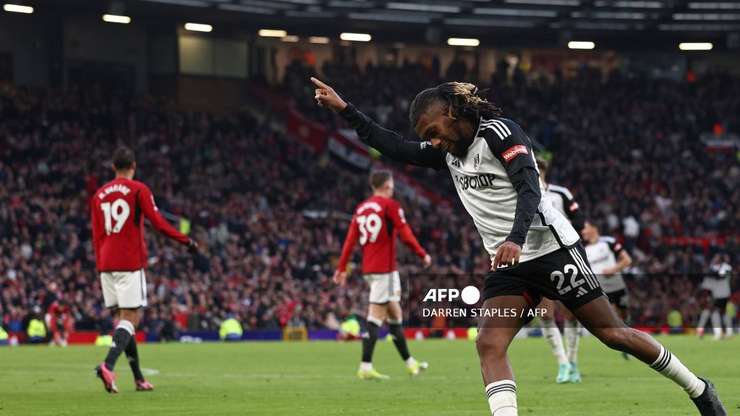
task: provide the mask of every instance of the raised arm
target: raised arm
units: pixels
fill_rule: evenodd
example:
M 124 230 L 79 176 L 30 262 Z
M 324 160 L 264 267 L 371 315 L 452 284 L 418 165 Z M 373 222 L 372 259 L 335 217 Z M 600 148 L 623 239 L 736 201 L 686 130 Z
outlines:
M 311 80 L 316 87 L 315 98 L 320 106 L 326 107 L 336 112 L 342 117 L 357 131 L 358 135 L 363 142 L 376 149 L 389 158 L 399 162 L 438 169 L 445 166 L 445 155 L 443 151 L 434 148 L 427 142 L 409 141 L 405 140 L 397 133 L 384 128 L 358 110 L 350 103 L 345 102 L 331 87 L 312 76 Z

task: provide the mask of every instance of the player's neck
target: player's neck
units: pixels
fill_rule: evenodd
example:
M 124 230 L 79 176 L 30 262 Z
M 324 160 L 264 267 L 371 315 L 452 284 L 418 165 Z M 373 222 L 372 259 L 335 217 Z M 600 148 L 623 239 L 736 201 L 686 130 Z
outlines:
M 386 198 L 390 198 L 390 194 L 389 196 L 386 192 L 374 192 L 373 195 L 374 196 Z
M 126 179 L 130 180 L 133 179 L 134 173 L 133 171 L 117 171 L 115 175 L 115 179 Z

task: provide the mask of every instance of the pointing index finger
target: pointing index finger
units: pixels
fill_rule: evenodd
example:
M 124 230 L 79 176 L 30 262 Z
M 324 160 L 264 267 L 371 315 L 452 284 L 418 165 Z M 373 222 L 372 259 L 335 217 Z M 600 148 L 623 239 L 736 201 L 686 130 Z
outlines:
M 332 88 L 318 79 L 314 77 L 311 77 L 310 80 L 318 87 L 326 89 L 330 89 Z

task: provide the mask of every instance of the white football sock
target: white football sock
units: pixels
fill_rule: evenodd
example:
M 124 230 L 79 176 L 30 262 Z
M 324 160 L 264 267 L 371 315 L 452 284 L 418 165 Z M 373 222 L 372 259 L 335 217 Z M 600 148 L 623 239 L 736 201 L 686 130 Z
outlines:
M 581 327 L 579 322 L 575 320 L 567 320 L 564 324 L 564 335 L 566 340 L 567 346 L 567 354 L 569 362 L 573 363 L 577 363 L 578 349 L 579 348 L 580 332 Z
M 366 362 L 361 362 L 360 366 L 360 370 L 363 371 L 369 371 L 373 369 L 372 363 Z
M 406 364 L 408 368 L 409 367 L 413 366 L 416 362 L 415 358 L 411 356 L 406 360 Z
M 713 326 L 714 339 L 720 339 L 722 334 L 722 324 L 720 315 L 718 311 L 714 310 L 711 314 L 711 318 L 712 328 Z
M 706 309 L 705 309 L 701 312 L 699 320 L 697 324 L 697 329 L 701 329 L 703 331 L 709 319 L 710 315 L 710 311 Z
M 727 336 L 731 336 L 733 335 L 733 331 L 732 318 L 728 315 L 724 315 L 723 318 L 725 325 L 725 332 Z
M 489 384 L 484 388 L 487 396 L 492 416 L 517 416 L 516 385 L 513 380 L 501 380 Z
M 542 331 L 544 336 L 550 345 L 554 356 L 556 357 L 560 365 L 568 363 L 568 357 L 566 356 L 562 338 L 560 331 L 554 319 L 552 320 L 542 320 Z
M 654 369 L 673 381 L 685 390 L 692 399 L 700 396 L 705 390 L 706 384 L 695 375 L 686 367 L 682 364 L 680 360 L 662 346 L 657 360 L 650 366 Z

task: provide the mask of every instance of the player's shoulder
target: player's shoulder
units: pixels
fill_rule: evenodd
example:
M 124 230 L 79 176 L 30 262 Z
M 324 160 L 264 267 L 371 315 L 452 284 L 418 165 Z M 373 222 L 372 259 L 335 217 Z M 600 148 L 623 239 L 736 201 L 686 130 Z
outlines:
M 391 210 L 400 208 L 400 203 L 396 200 L 392 198 L 390 198 L 378 196 L 377 200 L 380 204 L 385 210 Z
M 517 123 L 510 119 L 502 117 L 495 117 L 487 118 L 481 117 L 479 123 L 479 134 L 485 137 L 495 137 L 503 141 L 512 136 L 517 134 L 521 129 Z
M 127 183 L 131 185 L 134 188 L 138 190 L 145 190 L 143 189 L 149 190 L 149 187 L 143 182 L 138 180 L 132 179 L 127 179 Z
M 611 236 L 600 236 L 599 238 L 599 242 L 601 242 L 609 244 L 614 244 L 617 242 L 615 238 Z
M 365 211 L 370 210 L 376 212 L 381 212 L 385 210 L 387 205 L 387 198 L 383 198 L 378 196 L 371 196 L 360 203 L 356 206 L 355 210 L 355 214 L 359 214 Z
M 563 186 L 558 185 L 554 184 L 548 184 L 547 190 L 555 193 L 560 194 L 568 198 L 569 199 L 573 199 L 573 196 L 569 189 Z

